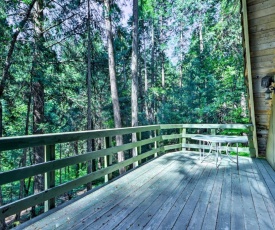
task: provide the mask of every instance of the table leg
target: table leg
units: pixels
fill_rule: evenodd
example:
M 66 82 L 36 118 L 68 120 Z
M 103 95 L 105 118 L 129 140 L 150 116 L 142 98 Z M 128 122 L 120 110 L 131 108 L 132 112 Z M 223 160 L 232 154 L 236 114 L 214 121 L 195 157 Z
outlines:
M 215 158 L 216 162 L 216 167 L 218 167 L 218 156 L 219 152 L 218 154 L 219 148 L 219 144 L 221 143 L 215 143 L 216 147 L 215 145 L 216 149 L 215 151 L 216 153 L 216 158 L 215 156 L 216 160 Z
M 205 141 L 202 141 L 203 145 L 203 159 L 205 156 L 205 149 L 204 144 L 205 146 Z
M 217 168 L 218 156 L 218 144 L 216 142 L 216 166 Z
M 200 148 L 199 147 L 200 155 L 200 161 L 202 161 L 202 149 L 201 140 L 199 140 L 199 144 Z M 203 151 L 204 151 L 204 150 L 203 149 Z
M 237 170 L 239 170 L 239 166 L 238 157 L 238 143 L 236 143 L 237 145 Z

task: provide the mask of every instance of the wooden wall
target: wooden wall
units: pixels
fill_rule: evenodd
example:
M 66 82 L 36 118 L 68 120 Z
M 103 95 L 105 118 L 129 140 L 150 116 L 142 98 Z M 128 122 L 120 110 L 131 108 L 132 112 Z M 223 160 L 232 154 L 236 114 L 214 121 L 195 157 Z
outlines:
M 264 97 L 265 88 L 261 88 L 261 78 L 267 75 L 274 76 L 275 74 L 275 4 L 275 0 L 247 0 L 247 6 L 248 28 L 249 36 L 251 69 L 253 90 L 254 104 L 256 125 L 258 144 L 258 150 L 259 156 L 265 156 L 267 144 L 271 114 L 272 100 L 267 101 Z
M 272 98 L 273 104 L 272 111 L 272 115 L 270 119 L 269 131 L 268 136 L 267 144 L 266 155 L 267 160 L 271 166 L 275 169 L 275 105 L 274 107 L 275 101 L 275 97 Z

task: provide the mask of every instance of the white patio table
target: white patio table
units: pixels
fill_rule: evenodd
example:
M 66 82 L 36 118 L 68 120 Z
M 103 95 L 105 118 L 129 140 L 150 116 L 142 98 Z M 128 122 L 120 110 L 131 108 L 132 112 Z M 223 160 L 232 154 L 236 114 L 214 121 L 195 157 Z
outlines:
M 191 138 L 191 139 L 196 140 L 198 140 L 201 147 L 200 150 L 200 157 L 201 163 L 213 150 L 215 151 L 215 155 L 216 165 L 218 168 L 218 160 L 219 154 L 221 157 L 222 145 L 222 144 L 226 144 L 226 154 L 229 158 L 229 159 L 237 164 L 237 168 L 239 171 L 238 148 L 238 143 L 245 143 L 249 142 L 247 136 L 241 136 L 221 135 L 196 135 Z M 228 150 L 228 149 L 231 144 L 236 144 L 237 150 L 237 162 L 233 161 Z M 205 148 L 202 147 L 202 142 L 207 144 L 209 147 L 209 151 L 206 156 L 205 154 Z

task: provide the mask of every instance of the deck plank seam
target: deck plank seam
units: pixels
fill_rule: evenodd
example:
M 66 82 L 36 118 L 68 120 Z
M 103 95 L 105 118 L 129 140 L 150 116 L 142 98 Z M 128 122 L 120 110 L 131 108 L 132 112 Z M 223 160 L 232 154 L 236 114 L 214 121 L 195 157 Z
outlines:
M 263 173 L 265 169 L 261 167 L 263 166 L 262 165 L 259 160 L 254 161 L 254 163 L 257 167 L 259 172 L 258 176 L 259 178 L 259 183 L 263 183 L 263 184 L 266 189 L 267 190 L 263 190 L 263 186 L 260 186 L 262 193 L 263 199 L 267 210 L 274 228 L 275 230 L 275 220 L 274 216 L 275 212 L 275 202 L 273 198 L 273 196 L 268 185 L 267 181 L 269 178 L 265 177 L 268 175 L 265 173 Z
M 115 201 L 112 205 L 112 207 L 107 207 L 108 210 L 103 209 L 101 210 L 100 211 L 101 214 L 100 215 L 97 211 L 95 214 L 99 216 L 97 217 L 100 218 L 103 216 L 116 205 L 119 205 L 122 201 L 127 200 L 129 196 L 131 196 L 133 192 L 138 192 L 141 188 L 148 186 L 154 181 L 157 183 L 158 183 L 157 179 L 160 175 L 165 174 L 165 173 L 169 168 L 172 165 L 176 163 L 176 159 L 178 159 L 178 157 L 171 162 L 168 163 L 170 164 L 165 165 L 165 169 L 162 164 L 162 168 L 161 172 L 152 175 L 150 176 L 149 174 L 149 179 L 146 183 L 142 182 L 136 185 L 135 190 L 133 191 L 132 189 L 134 188 L 129 188 L 129 183 L 126 189 L 125 187 L 124 194 L 126 190 L 127 192 L 127 196 L 125 196 L 119 200 L 114 199 L 116 200 Z M 83 221 L 86 219 L 90 219 L 91 215 L 90 214 L 86 214 L 88 215 L 84 218 L 82 218 L 82 222 Z M 73 225 L 73 227 L 77 229 L 79 224 L 80 225 L 81 225 L 79 222 L 77 226 Z M 92 223 L 94 222 L 98 220 L 96 219 L 92 222 L 91 221 L 88 223 Z M 120 194 L 118 194 L 118 197 L 120 197 Z M 85 222 L 86 224 L 86 221 Z
M 231 219 L 230 210 L 228 210 L 228 207 L 230 207 L 230 204 L 232 197 L 231 189 L 232 187 L 231 181 L 232 181 L 231 175 L 232 177 L 231 169 L 232 167 L 229 161 L 227 161 L 227 167 L 225 168 L 224 177 L 222 185 L 221 195 L 219 207 L 218 212 L 217 220 L 216 229 L 230 229 L 231 223 Z M 226 213 L 226 211 L 228 212 L 230 213 Z
M 188 226 L 191 219 L 196 206 L 197 206 L 199 199 L 203 191 L 203 189 L 207 181 L 210 174 L 213 169 L 211 166 L 211 168 L 205 167 L 202 174 L 199 175 L 198 181 L 193 190 L 188 198 L 188 199 L 180 213 L 173 227 L 174 229 L 181 228 L 186 229 Z M 194 208 L 191 208 L 187 206 L 191 206 L 194 205 Z M 183 219 L 185 221 L 182 221 L 182 217 Z M 188 208 L 188 212 L 187 210 Z
M 147 189 L 144 194 L 143 192 L 142 195 L 142 199 L 139 204 L 141 204 L 145 201 L 147 200 L 152 203 L 162 194 L 158 194 L 158 196 L 157 197 L 153 197 L 157 195 L 156 194 L 153 190 L 148 193 L 151 193 L 146 196 L 147 195 L 145 193 L 148 192 Z M 122 214 L 123 218 L 124 216 L 128 210 L 126 209 L 130 209 L 129 208 L 128 204 L 129 202 L 132 207 L 134 203 L 135 202 L 137 201 L 132 199 L 132 201 L 128 200 L 126 206 L 124 203 L 123 207 L 126 207 L 125 210 L 121 209 L 114 218 L 108 220 L 107 225 L 105 222 L 105 224 L 100 227 L 102 227 L 106 228 L 112 220 L 113 219 L 118 217 L 117 215 L 119 214 L 121 217 L 121 212 L 123 212 Z M 164 177 L 166 178 L 159 177 L 165 182 L 168 178 L 168 182 L 170 178 Z M 166 188 L 167 187 L 168 187 L 176 181 L 172 180 L 171 183 L 167 184 Z M 162 181 L 158 181 L 158 185 L 162 184 Z M 134 212 L 134 210 L 139 207 L 137 205 L 133 210 Z M 126 216 L 124 219 L 125 219 L 128 217 Z M 152 200 L 149 198 L 153 198 Z M 170 169 L 172 166 L 171 164 Z
M 191 177 L 189 173 L 187 176 L 187 178 L 183 177 L 185 178 L 182 178 L 182 181 L 186 182 L 183 184 L 185 184 L 184 188 L 185 188 L 190 180 L 194 177 L 195 173 L 193 173 L 192 175 L 191 173 Z M 191 167 L 193 168 L 190 170 L 194 170 L 194 168 L 196 173 L 199 169 L 199 165 L 195 165 L 195 167 Z M 122 225 L 121 227 L 123 227 Z
M 166 228 L 173 228 L 174 224 L 175 224 L 177 219 L 180 214 L 181 211 L 184 207 L 191 194 L 191 193 L 198 182 L 197 178 L 198 179 L 208 165 L 208 163 L 202 163 L 204 164 L 199 164 L 203 166 L 202 170 L 200 167 L 193 175 L 192 175 L 186 186 L 183 189 L 179 195 L 170 209 L 168 213 L 162 221 L 159 226 L 166 226 Z M 173 218 L 173 221 L 170 219 Z
M 84 199 L 79 201 L 79 205 L 75 208 L 78 208 L 78 211 L 80 211 L 82 212 L 89 209 L 94 205 L 98 204 L 98 203 L 105 198 L 100 197 L 101 200 L 94 199 L 96 200 L 93 201 L 97 203 L 94 203 L 92 202 L 85 206 L 85 210 L 81 209 L 81 205 L 89 199 L 90 195 L 92 196 L 96 196 L 98 192 L 99 193 L 102 193 L 101 194 L 106 192 L 106 195 L 107 199 L 113 199 L 108 196 L 111 195 L 107 192 L 110 192 L 109 187 L 105 186 L 101 191 L 96 191 L 96 193 L 90 194 L 89 194 L 85 197 L 85 201 L 84 200 Z M 120 186 L 117 185 L 122 183 L 119 182 L 121 181 L 114 181 L 116 183 L 112 184 L 111 182 L 108 186 L 112 186 L 116 188 L 113 192 L 118 192 L 124 188 Z M 162 170 L 160 171 L 164 170 L 162 164 L 160 164 L 156 166 L 158 167 L 156 168 L 151 169 L 151 171 L 150 171 L 150 167 L 148 165 L 148 171 L 152 172 L 157 169 Z M 67 217 L 62 219 L 61 225 L 64 224 L 66 224 L 68 219 L 69 218 L 72 219 L 69 217 L 68 217 L 68 213 L 64 213 L 64 216 Z M 147 177 L 142 177 L 141 175 L 142 181 L 135 180 L 131 181 L 132 183 L 136 181 L 139 183 L 145 182 Z M 127 177 L 123 177 L 120 179 L 127 180 L 129 179 Z M 76 218 L 72 212 L 71 217 L 74 218 Z M 156 175 L 160 172 L 156 170 L 155 175 Z M 76 205 L 73 203 L 71 206 L 75 207 Z M 57 214 L 55 213 L 51 215 L 54 216 Z M 76 212 L 77 214 L 77 210 L 74 210 Z M 141 170 L 140 168 L 137 170 Z M 64 212 L 65 211 L 61 210 L 62 213 L 62 211 Z M 141 174 L 144 175 L 145 173 Z M 128 174 L 124 175 L 127 176 L 127 175 Z M 129 174 L 130 176 L 132 175 L 130 174 Z M 60 217 L 61 219 L 62 217 L 62 216 Z M 30 228 L 31 230 L 31 225 Z
M 222 182 L 223 182 L 225 169 L 223 168 L 218 168 L 217 171 L 217 175 L 212 192 L 210 198 L 210 202 L 208 203 L 206 211 L 204 216 L 203 223 L 202 225 L 204 230 L 216 228 L 218 215 L 218 211 L 221 198 Z
M 254 163 L 255 160 L 258 160 L 256 159 L 250 159 L 250 169 L 248 170 L 251 170 L 250 174 L 248 174 L 248 176 L 251 192 L 255 208 L 257 210 L 256 214 L 257 214 L 258 221 L 260 229 L 270 229 L 274 228 L 271 226 L 273 225 L 269 215 L 264 215 L 264 213 L 268 213 L 266 205 L 262 194 L 260 191 L 259 179 L 258 174 L 254 167 L 256 166 Z
M 148 223 L 146 226 L 147 228 L 152 229 L 157 229 L 160 225 L 162 221 L 168 213 L 170 208 L 174 206 L 173 205 L 176 201 L 179 196 L 181 195 L 181 191 L 187 186 L 186 178 L 182 178 L 182 180 L 177 184 L 179 184 L 178 186 L 168 198 L 163 204 L 160 208 L 160 209 L 164 211 L 156 213 L 154 216 Z M 198 167 L 201 167 L 199 164 Z
M 249 182 L 247 176 L 247 170 L 249 166 L 248 166 L 250 163 L 248 159 L 245 159 L 245 160 L 242 165 L 242 168 L 240 176 L 241 188 L 242 195 L 242 199 L 244 215 L 244 219 L 245 229 L 249 230 L 251 229 L 255 229 L 255 230 L 260 228 L 257 218 L 255 207 L 252 196 Z

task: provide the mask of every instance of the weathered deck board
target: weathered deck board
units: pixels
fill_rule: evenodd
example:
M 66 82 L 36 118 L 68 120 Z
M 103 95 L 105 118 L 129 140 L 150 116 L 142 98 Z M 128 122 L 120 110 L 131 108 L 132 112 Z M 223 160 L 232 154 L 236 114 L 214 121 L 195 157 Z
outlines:
M 224 167 L 219 167 L 218 172 L 214 186 L 207 208 L 204 218 L 203 227 L 203 229 L 211 229 L 215 228 L 217 222 L 218 210 L 220 202 L 220 199 L 222 187 L 222 183 L 224 178 Z
M 196 206 L 193 212 L 193 214 L 189 223 L 188 228 L 188 229 L 192 229 L 196 230 L 197 229 L 201 229 L 203 222 L 203 218 L 201 218 L 204 213 L 206 213 L 207 208 L 210 198 L 211 194 L 213 190 L 216 177 L 218 171 L 217 170 L 213 168 L 207 180 L 204 192 L 201 192 L 200 197 Z
M 262 175 L 263 176 L 266 183 L 269 189 L 269 190 L 275 200 L 275 179 L 274 170 L 271 168 L 266 160 L 259 160 L 261 161 L 256 161 L 257 164 L 259 169 L 263 172 Z M 261 163 L 261 165 L 259 164 Z M 259 166 L 260 165 L 260 168 Z
M 238 229 L 240 230 L 245 229 L 244 222 L 244 205 L 246 205 L 242 202 L 243 196 L 242 198 L 241 187 L 242 187 L 240 183 L 240 174 L 236 169 L 234 166 L 231 170 L 232 190 L 231 209 L 231 228 L 234 229 Z
M 232 195 L 231 190 L 232 192 L 232 186 L 231 169 L 230 162 L 227 161 L 227 162 L 224 174 L 224 178 L 222 187 L 222 191 L 220 199 L 221 202 L 220 202 L 218 214 L 217 229 L 231 229 L 231 199 Z
M 176 200 L 180 195 L 182 191 L 182 188 L 185 188 L 196 175 L 200 168 L 196 165 L 189 164 L 187 163 L 186 167 L 185 167 L 181 169 L 180 165 L 176 168 L 170 170 L 179 176 L 178 177 L 177 180 L 179 185 L 177 189 L 173 190 L 169 189 L 169 193 L 173 194 L 172 199 L 168 205 L 163 209 L 168 210 L 176 201 Z M 131 227 L 135 222 L 138 216 L 139 217 L 143 212 L 144 211 L 140 208 L 143 206 L 139 206 L 136 210 L 123 220 L 117 227 L 117 229 L 123 229 L 129 227 Z M 155 220 L 160 221 L 163 219 L 158 219 L 154 218 Z M 186 163 L 182 161 L 179 163 L 183 164 Z M 168 180 L 171 180 L 169 175 L 166 176 L 168 176 Z M 173 193 L 174 191 L 178 192 L 174 195 Z M 160 213 L 164 213 L 166 211 L 164 211 Z M 166 192 L 168 191 L 163 191 Z M 160 224 L 159 222 L 158 225 Z
M 242 158 L 243 165 L 243 169 L 240 172 L 240 180 L 242 197 L 243 201 L 242 200 L 243 205 L 244 215 L 244 219 L 245 229 L 255 229 L 255 230 L 259 229 L 259 225 L 257 220 L 257 216 L 253 200 L 249 182 L 247 173 L 247 169 L 248 169 L 250 164 L 249 159 Z
M 51 214 L 40 220 L 22 224 L 18 229 L 129 229 L 249 229 L 275 229 L 275 202 L 274 197 L 275 193 L 275 173 L 264 160 L 240 157 L 240 170 L 236 170 L 236 164 L 225 157 L 217 169 L 211 156 L 201 164 L 196 153 L 186 153 L 179 152 L 167 154 L 142 166 L 107 185 Z
M 258 222 L 260 229 L 273 229 L 272 222 L 268 213 L 267 208 L 266 208 L 262 191 L 267 189 L 268 188 L 264 186 L 264 182 L 260 181 L 259 178 L 260 173 L 258 169 L 255 167 L 256 165 L 253 160 L 250 165 L 250 168 L 248 168 L 247 174 L 250 185 L 251 192 L 254 204 L 256 211 Z
M 274 188 L 274 184 L 271 183 L 273 182 L 265 170 L 266 169 L 262 166 L 261 161 L 254 161 L 253 164 L 256 165 L 257 165 L 259 171 L 261 171 L 261 174 L 258 174 L 258 178 L 261 193 L 263 196 L 264 202 L 266 206 L 268 212 L 273 226 L 273 229 L 275 229 L 275 219 L 273 215 L 274 215 L 275 211 L 275 205 L 274 200 L 269 199 L 269 197 L 273 197 L 270 191 L 270 188 Z

